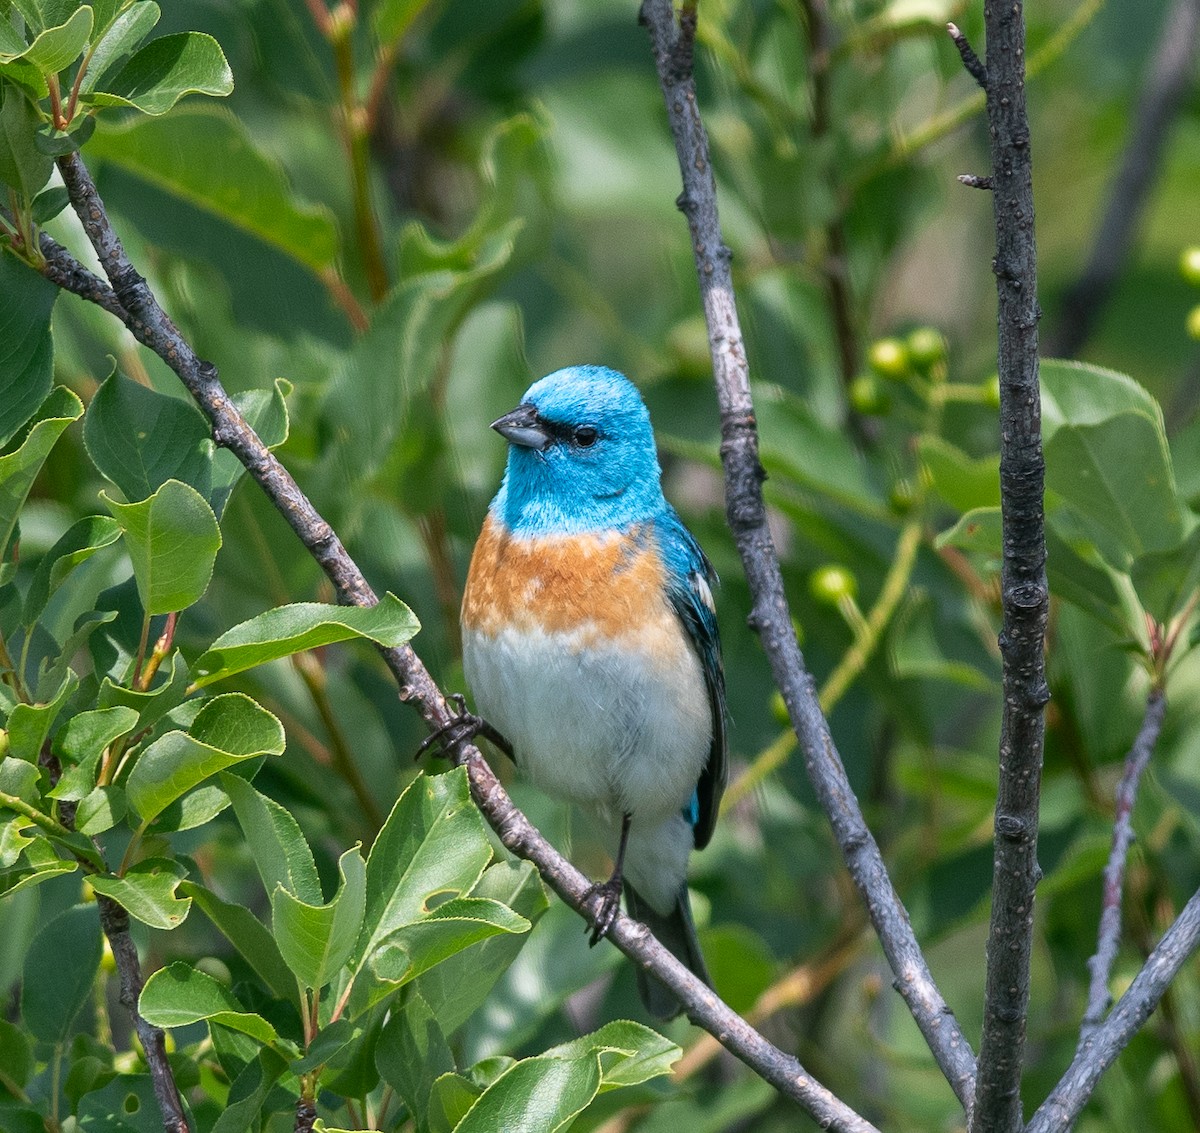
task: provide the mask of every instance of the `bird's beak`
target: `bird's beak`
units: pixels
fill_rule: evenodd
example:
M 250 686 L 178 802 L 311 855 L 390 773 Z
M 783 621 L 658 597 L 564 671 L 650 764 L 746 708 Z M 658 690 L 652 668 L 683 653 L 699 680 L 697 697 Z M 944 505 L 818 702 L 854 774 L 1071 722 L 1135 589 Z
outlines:
M 552 437 L 533 404 L 523 403 L 493 422 L 490 427 L 512 444 L 541 451 L 545 450 L 551 442 Z

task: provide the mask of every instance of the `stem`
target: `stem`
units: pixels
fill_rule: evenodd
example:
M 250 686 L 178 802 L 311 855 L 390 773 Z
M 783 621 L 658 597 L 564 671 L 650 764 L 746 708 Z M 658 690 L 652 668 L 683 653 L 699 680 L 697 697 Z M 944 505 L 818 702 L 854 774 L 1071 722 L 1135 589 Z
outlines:
M 1038 813 L 1044 738 L 1044 707 L 1049 699 L 1043 654 L 1050 596 L 1046 580 L 1038 348 L 1038 307 L 1032 173 L 1024 64 L 1025 36 L 1022 1 L 984 4 L 987 41 L 987 107 L 992 139 L 991 163 L 996 249 L 993 265 L 998 293 L 998 367 L 1000 382 L 1000 469 L 1003 548 L 1001 579 L 1003 626 L 999 639 L 1003 686 L 998 793 L 995 819 L 992 909 L 989 928 L 984 1016 L 976 1105 L 970 1133 L 1016 1133 L 1022 1123 L 1020 1093 L 1030 981 L 1036 886 L 1041 874 L 1037 861 Z
M 45 813 L 40 811 L 17 796 L 0 791 L 0 808 L 5 808 L 13 811 L 28 819 L 45 832 L 59 838 L 70 838 L 72 830 Z M 87 863 L 81 863 L 87 868 Z
M 1166 709 L 1166 700 L 1162 689 L 1154 686 L 1149 694 L 1142 723 L 1135 741 L 1126 758 L 1123 773 L 1116 792 L 1114 825 L 1110 855 L 1103 874 L 1103 901 L 1098 933 L 1097 951 L 1088 962 L 1090 977 L 1087 1008 L 1083 1018 L 1079 1042 L 1081 1047 L 1100 1023 L 1111 1000 L 1108 988 L 1113 963 L 1116 959 L 1121 927 L 1121 911 L 1125 866 L 1129 848 L 1133 840 L 1132 813 L 1141 776 L 1150 760 L 1161 729 Z
M 648 27 L 684 187 L 678 202 L 687 217 L 707 326 L 721 417 L 721 456 L 725 472 L 728 521 L 740 553 L 754 602 L 749 624 L 758 632 L 797 733 L 816 795 L 825 810 L 852 877 L 863 898 L 901 993 L 938 1063 L 965 1108 L 970 1108 L 974 1092 L 975 1057 L 933 980 L 904 907 L 888 875 L 880 850 L 867 826 L 819 706 L 793 630 L 778 556 L 768 527 L 748 366 L 733 292 L 729 250 L 724 243 L 717 210 L 716 187 L 706 132 L 700 118 L 693 74 L 694 20 L 685 17 L 677 29 L 671 0 L 643 0 L 640 18 Z
M 150 613 L 145 613 L 143 619 L 137 654 L 130 684 L 130 688 L 140 688 L 141 674 L 148 642 L 151 619 Z

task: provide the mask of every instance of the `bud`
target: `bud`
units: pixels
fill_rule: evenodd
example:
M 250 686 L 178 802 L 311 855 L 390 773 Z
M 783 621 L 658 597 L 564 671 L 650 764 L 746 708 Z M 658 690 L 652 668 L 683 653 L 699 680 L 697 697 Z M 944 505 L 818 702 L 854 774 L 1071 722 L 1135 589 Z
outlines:
M 817 569 L 809 578 L 809 587 L 812 597 L 819 603 L 836 606 L 846 598 L 853 600 L 857 594 L 857 581 L 850 569 L 837 565 L 828 565 Z

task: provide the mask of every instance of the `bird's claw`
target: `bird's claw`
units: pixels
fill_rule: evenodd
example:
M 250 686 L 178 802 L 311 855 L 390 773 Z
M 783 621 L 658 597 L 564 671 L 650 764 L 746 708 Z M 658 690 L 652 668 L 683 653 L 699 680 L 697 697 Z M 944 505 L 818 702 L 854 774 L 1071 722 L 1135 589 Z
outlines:
M 467 709 L 465 699 L 461 693 L 452 693 L 447 698 L 454 706 L 454 714 L 448 721 L 425 738 L 418 747 L 414 760 L 419 760 L 429 752 L 445 755 L 457 744 L 483 735 L 513 759 L 512 747 L 504 737 L 482 717 L 472 713 Z
M 604 882 L 594 884 L 585 892 L 584 899 L 585 903 L 596 902 L 592 914 L 592 928 L 589 943 L 593 948 L 601 939 L 606 937 L 616 919 L 619 910 L 622 885 L 620 877 L 614 877 Z

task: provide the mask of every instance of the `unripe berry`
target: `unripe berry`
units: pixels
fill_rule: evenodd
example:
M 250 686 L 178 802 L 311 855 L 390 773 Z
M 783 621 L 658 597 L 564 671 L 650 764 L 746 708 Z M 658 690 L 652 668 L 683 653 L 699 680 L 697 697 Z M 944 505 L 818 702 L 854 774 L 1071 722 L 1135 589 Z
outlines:
M 852 380 L 848 389 L 848 399 L 853 409 L 858 413 L 865 416 L 877 416 L 887 412 L 888 400 L 877 377 L 869 372 L 859 375 Z
M 1196 305 L 1188 314 L 1186 324 L 1188 334 L 1194 339 L 1200 340 L 1200 305 Z
M 906 342 L 907 350 L 912 364 L 922 369 L 927 369 L 946 359 L 948 352 L 946 338 L 934 327 L 924 326 L 914 329 L 908 336 Z
M 910 359 L 905 345 L 896 338 L 883 338 L 872 343 L 868 353 L 868 364 L 880 376 L 894 380 L 902 380 L 910 371 Z
M 1200 245 L 1194 245 L 1184 249 L 1180 258 L 1180 270 L 1183 277 L 1189 284 L 1200 285 Z
M 770 707 L 771 713 L 776 723 L 786 726 L 790 723 L 790 717 L 782 694 L 776 689 L 772 695 L 770 702 Z
M 845 598 L 855 599 L 857 592 L 857 582 L 852 572 L 843 566 L 835 565 L 828 565 L 819 568 L 810 576 L 809 587 L 812 597 L 820 603 L 835 606 Z
M 982 384 L 983 402 L 986 405 L 998 409 L 1000 405 L 1000 384 L 998 375 L 995 375 Z
M 102 941 L 102 952 L 100 964 L 100 969 L 107 974 L 115 973 L 117 969 L 115 958 L 111 945 L 107 937 L 104 937 Z

